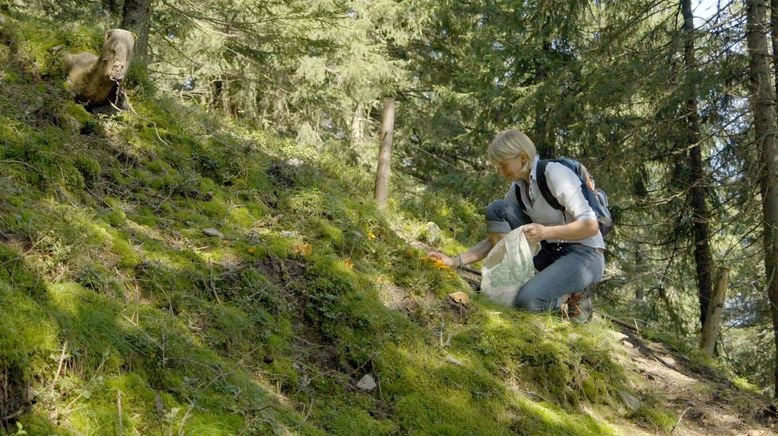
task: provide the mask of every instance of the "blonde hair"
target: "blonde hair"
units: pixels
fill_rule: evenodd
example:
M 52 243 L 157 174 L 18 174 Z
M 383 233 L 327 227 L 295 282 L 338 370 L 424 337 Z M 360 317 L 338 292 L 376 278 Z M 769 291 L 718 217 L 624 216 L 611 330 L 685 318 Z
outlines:
M 535 156 L 537 155 L 536 147 L 530 138 L 520 131 L 513 129 L 508 129 L 497 134 L 488 147 L 487 152 L 487 157 L 492 163 L 497 164 L 508 159 L 515 158 L 521 153 L 527 154 L 528 159 L 527 165 L 531 165 L 534 161 Z

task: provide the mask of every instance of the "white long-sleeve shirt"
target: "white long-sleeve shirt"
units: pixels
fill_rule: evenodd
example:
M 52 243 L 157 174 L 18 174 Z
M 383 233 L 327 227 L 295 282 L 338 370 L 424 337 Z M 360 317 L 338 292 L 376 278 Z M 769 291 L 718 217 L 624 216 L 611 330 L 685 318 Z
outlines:
M 546 179 L 550 192 L 565 209 L 565 213 L 554 208 L 546 201 L 541 192 L 536 177 L 540 157 L 536 156 L 531 170 L 529 192 L 525 181 L 521 180 L 512 183 L 510 188 L 506 194 L 505 199 L 520 206 L 516 196 L 516 186 L 519 186 L 526 213 L 531 218 L 532 222 L 548 226 L 562 225 L 577 220 L 598 220 L 595 213 L 582 193 L 582 183 L 579 177 L 570 169 L 561 163 L 549 162 L 546 166 Z M 548 242 L 580 243 L 595 248 L 605 248 L 604 240 L 599 230 L 596 235 L 578 240 L 549 240 Z

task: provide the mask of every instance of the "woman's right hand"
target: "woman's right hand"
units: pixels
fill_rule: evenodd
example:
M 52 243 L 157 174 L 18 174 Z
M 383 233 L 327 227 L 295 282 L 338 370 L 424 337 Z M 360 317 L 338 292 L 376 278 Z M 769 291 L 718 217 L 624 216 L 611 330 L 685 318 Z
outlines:
M 439 252 L 428 252 L 426 257 L 436 260 L 440 261 L 451 268 L 455 268 L 459 267 L 458 261 L 457 257 L 451 257 Z

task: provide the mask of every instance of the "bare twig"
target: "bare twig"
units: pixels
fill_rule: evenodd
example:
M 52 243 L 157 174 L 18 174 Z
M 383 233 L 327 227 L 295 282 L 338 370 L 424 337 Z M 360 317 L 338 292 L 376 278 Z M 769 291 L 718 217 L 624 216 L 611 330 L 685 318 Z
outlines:
M 183 418 L 179 427 L 179 436 L 183 436 L 184 434 L 184 427 L 185 423 L 187 420 L 190 413 L 194 406 L 193 404 L 190 404 Z
M 676 429 L 681 422 L 685 414 L 689 409 L 690 411 L 690 407 L 687 407 L 681 414 L 676 422 L 670 432 L 672 434 Z
M 122 410 L 121 394 L 121 390 L 117 391 L 117 400 L 118 422 L 118 436 L 122 436 L 123 432 Z
M 61 354 L 59 361 L 58 368 L 55 374 L 51 387 L 52 393 L 53 391 L 62 369 L 63 364 L 67 350 L 68 343 L 65 339 L 63 346 Z
M 598 315 L 604 318 L 604 319 L 620 326 L 628 329 L 640 335 L 637 325 L 637 320 L 634 320 L 634 325 L 620 319 L 611 316 L 606 314 L 599 311 L 595 311 Z

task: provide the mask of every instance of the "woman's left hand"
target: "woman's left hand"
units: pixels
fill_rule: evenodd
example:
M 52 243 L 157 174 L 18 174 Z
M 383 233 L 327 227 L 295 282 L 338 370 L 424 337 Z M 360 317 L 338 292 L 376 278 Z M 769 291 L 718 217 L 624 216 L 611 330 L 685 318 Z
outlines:
M 543 225 L 535 223 L 524 225 L 523 232 L 527 239 L 532 242 L 539 242 L 543 240 L 547 239 L 547 227 Z

